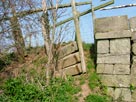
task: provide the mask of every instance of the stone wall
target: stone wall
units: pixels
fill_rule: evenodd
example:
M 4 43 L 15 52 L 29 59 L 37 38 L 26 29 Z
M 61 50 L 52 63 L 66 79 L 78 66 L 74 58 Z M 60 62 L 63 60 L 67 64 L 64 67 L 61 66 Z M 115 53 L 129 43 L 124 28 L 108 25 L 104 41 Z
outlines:
M 136 83 L 136 74 L 136 70 L 134 73 L 134 71 L 136 68 L 136 64 L 133 63 L 133 66 L 131 63 L 131 37 L 132 33 L 130 29 L 129 22 L 127 16 L 114 16 L 116 17 L 112 17 L 100 18 L 96 19 L 95 23 L 95 37 L 97 44 L 97 73 L 100 75 L 102 83 L 106 86 L 108 87 L 108 91 L 109 95 L 111 95 L 115 101 L 116 102 L 132 102 L 132 100 L 134 100 L 136 102 L 136 99 L 133 99 L 133 97 L 133 96 L 136 97 L 132 94 L 132 90 L 130 90 L 130 86 L 132 86 L 132 80 L 134 79 Z M 136 43 L 134 43 L 133 46 L 133 51 L 135 54 L 136 56 Z M 133 25 L 134 21 L 134 19 L 130 19 L 130 20 L 132 27 L 136 27 L 136 26 Z M 136 61 L 136 57 L 135 55 L 133 59 L 135 59 Z M 132 71 L 133 69 L 133 74 L 132 76 Z M 133 75 L 134 78 L 132 78 Z M 135 53 L 134 51 L 135 49 Z
M 135 88 L 136 84 L 136 17 L 132 17 L 134 18 L 130 18 L 129 23 L 130 21 L 130 26 L 132 33 L 132 39 L 131 37 L 132 43 L 132 60 L 131 73 L 131 83 Z M 136 102 L 136 90 L 133 90 L 132 95 L 132 101 Z

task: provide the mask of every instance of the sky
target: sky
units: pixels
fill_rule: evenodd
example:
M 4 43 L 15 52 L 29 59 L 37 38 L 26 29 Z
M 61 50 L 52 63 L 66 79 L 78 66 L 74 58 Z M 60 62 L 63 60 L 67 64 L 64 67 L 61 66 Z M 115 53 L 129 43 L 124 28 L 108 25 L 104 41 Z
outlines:
M 80 30 L 82 38 L 82 41 L 89 43 L 93 43 L 94 42 L 94 38 L 93 35 L 94 35 L 93 31 L 92 18 L 92 14 L 90 13 L 84 16 L 80 17 L 80 28 L 81 28 Z M 136 7 L 128 7 L 130 8 L 125 8 L 119 9 L 109 10 L 101 11 L 99 10 L 95 11 L 95 18 L 100 18 L 105 17 L 116 16 L 127 15 L 129 19 L 130 18 L 136 16 Z M 109 7 L 122 5 L 131 4 L 136 4 L 136 0 L 114 0 L 115 2 L 115 3 L 107 7 Z M 90 8 L 92 6 L 88 5 L 87 6 L 83 6 L 77 7 L 77 10 L 80 12 L 82 12 Z M 93 6 L 95 7 L 103 3 L 110 1 L 111 0 L 105 0 L 107 1 L 103 2 L 99 0 L 93 0 Z M 90 0 L 76 0 L 76 2 L 81 2 L 88 1 Z M 67 0 L 65 0 L 65 3 L 69 1 Z
M 82 41 L 88 43 L 94 43 L 94 35 L 93 31 L 92 16 L 91 12 L 81 17 L 80 18 L 80 29 Z M 101 11 L 99 10 L 95 11 L 95 18 L 100 18 L 104 17 L 117 16 L 126 15 L 129 17 L 127 18 L 135 17 L 136 15 L 136 7 L 128 7 L 130 8 L 126 8 L 110 10 Z M 64 40 L 67 42 L 71 40 L 72 40 L 76 39 L 74 38 L 75 36 L 74 23 L 72 20 L 70 26 L 70 30 L 69 32 L 65 32 L 68 34 L 64 34 L 65 38 Z M 37 36 L 37 40 L 33 35 L 31 42 L 32 42 L 32 46 L 36 46 L 37 42 L 36 44 L 37 41 L 39 46 L 40 45 L 42 46 L 44 44 L 44 40 L 42 34 L 42 32 L 40 31 L 38 31 L 39 33 L 36 32 Z M 114 0 L 115 2 L 115 3 L 107 7 L 119 6 L 120 5 L 132 4 L 136 4 L 136 0 Z M 72 8 L 70 7 L 68 8 L 67 9 L 66 16 L 62 17 L 59 21 L 64 20 L 68 18 L 73 16 L 72 12 Z M 91 8 L 91 7 L 90 3 L 89 5 L 79 6 L 77 7 L 77 11 L 80 12 L 80 13 L 85 11 Z M 94 7 L 99 6 L 99 5 L 109 1 L 111 0 L 100 1 L 102 0 L 92 0 L 93 1 L 93 5 Z M 34 25 L 33 24 L 34 28 L 38 28 L 33 30 L 41 30 L 41 27 L 38 25 Z M 70 0 L 63 0 L 62 4 L 70 3 L 72 1 Z M 91 1 L 91 0 L 76 0 L 76 2 L 80 2 Z M 23 29 L 21 30 L 25 33 L 28 33 L 24 31 L 26 30 L 25 29 Z M 20 22 L 23 23 L 21 24 L 25 26 L 24 22 Z M 37 26 L 39 27 L 36 27 Z

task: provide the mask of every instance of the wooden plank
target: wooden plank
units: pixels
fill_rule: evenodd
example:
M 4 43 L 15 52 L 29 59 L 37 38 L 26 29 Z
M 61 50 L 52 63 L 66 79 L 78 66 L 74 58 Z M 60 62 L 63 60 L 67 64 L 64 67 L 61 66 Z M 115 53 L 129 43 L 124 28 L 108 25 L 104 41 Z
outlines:
M 81 67 L 81 63 L 77 64 L 66 68 L 62 70 L 64 71 L 63 72 L 67 75 L 76 75 L 81 73 L 82 71 Z
M 67 45 L 63 47 L 59 50 L 59 56 L 58 54 L 59 59 L 60 59 L 68 55 L 77 51 L 78 50 L 77 43 L 74 41 L 72 42 Z
M 76 38 L 79 50 L 79 51 L 81 62 L 82 70 L 84 74 L 86 71 L 86 67 L 84 55 L 82 43 L 80 32 L 80 29 L 79 24 L 80 26 L 78 16 L 75 4 L 75 1 L 73 0 L 71 0 L 72 5 L 72 9 L 74 18 L 74 21 L 76 33 Z
M 65 57 L 58 62 L 58 69 L 64 69 L 66 67 L 71 66 L 75 64 L 80 62 L 81 60 L 79 56 L 79 52 L 75 52 L 77 53 L 71 54 L 70 55 Z

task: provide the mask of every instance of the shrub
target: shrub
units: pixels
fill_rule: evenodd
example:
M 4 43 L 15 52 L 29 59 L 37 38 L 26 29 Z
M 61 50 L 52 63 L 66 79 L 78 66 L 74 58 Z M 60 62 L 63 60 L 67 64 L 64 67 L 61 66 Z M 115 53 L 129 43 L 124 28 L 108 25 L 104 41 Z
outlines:
M 16 56 L 15 53 L 11 53 L 4 55 L 1 57 L 0 58 L 0 70 L 1 70 L 7 65 L 11 64 L 12 61 L 15 60 Z

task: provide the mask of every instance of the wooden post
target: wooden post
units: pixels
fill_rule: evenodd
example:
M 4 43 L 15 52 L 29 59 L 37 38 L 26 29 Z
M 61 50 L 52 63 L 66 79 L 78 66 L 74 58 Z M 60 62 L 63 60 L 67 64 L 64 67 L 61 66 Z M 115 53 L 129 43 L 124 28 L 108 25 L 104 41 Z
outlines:
M 78 14 L 76 10 L 75 1 L 73 0 L 71 0 L 72 8 L 74 19 L 75 28 L 76 32 L 76 38 L 79 50 L 79 52 L 81 60 L 81 64 L 83 73 L 87 72 L 86 71 L 86 67 L 84 55 L 82 43 L 80 32 L 79 22 L 79 18 Z

